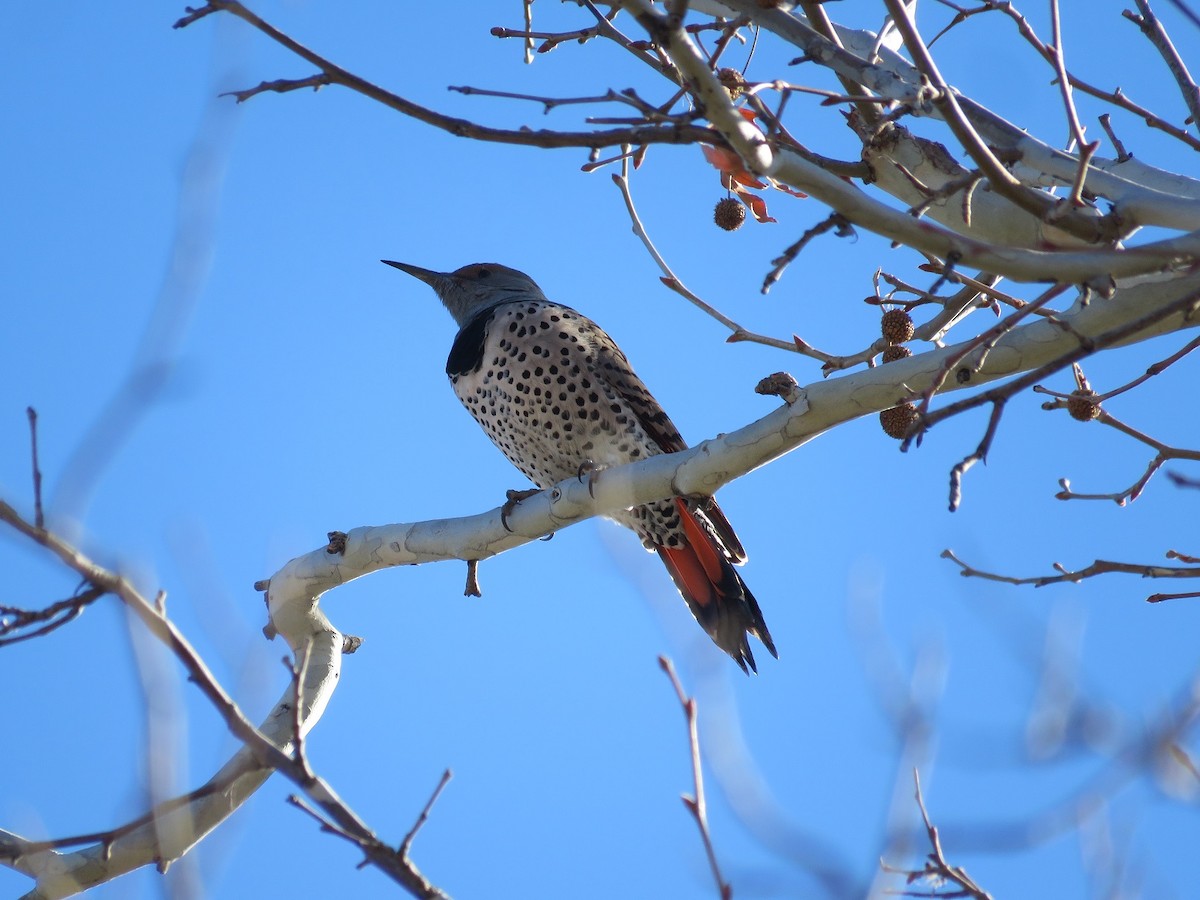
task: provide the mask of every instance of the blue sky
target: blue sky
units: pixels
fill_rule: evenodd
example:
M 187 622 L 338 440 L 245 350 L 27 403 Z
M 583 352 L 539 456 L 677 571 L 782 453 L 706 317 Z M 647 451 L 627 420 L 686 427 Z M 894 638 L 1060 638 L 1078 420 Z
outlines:
M 656 560 L 612 524 L 589 522 L 481 565 L 482 599 L 462 598 L 464 567 L 457 562 L 382 573 L 330 593 L 323 605 L 341 631 L 366 637 L 308 746 L 314 765 L 386 840 L 401 841 L 446 766 L 456 774 L 412 852 L 427 875 L 454 896 L 714 896 L 701 845 L 678 797 L 691 786 L 683 717 L 655 657 L 668 654 L 699 701 L 716 850 L 737 897 L 815 896 L 805 864 L 816 856 L 860 891 L 875 877 L 888 822 L 917 824 L 907 769 L 916 762 L 947 853 L 997 896 L 1085 897 L 1102 892 L 1106 840 L 1135 888 L 1149 896 L 1186 896 L 1195 882 L 1196 786 L 1167 767 L 1116 792 L 1099 818 L 1028 848 L 1002 849 L 1002 829 L 1054 807 L 1112 769 L 1112 755 L 1181 701 L 1195 672 L 1196 605 L 1142 603 L 1160 585 L 1120 577 L 1036 590 L 965 580 L 938 554 L 948 546 L 979 567 L 1030 575 L 1107 558 L 1154 563 L 1169 547 L 1194 554 L 1196 496 L 1157 478 L 1134 505 L 1056 502 L 1059 477 L 1086 491 L 1120 490 L 1141 474 L 1151 452 L 1118 434 L 1045 412 L 1033 394 L 1011 404 L 987 465 L 969 472 L 962 509 L 946 512 L 948 469 L 976 445 L 986 420 L 979 413 L 940 425 L 920 449 L 901 455 L 871 417 L 839 428 L 724 489 L 720 500 L 752 557 L 744 570 L 781 652 L 747 679 L 696 628 Z M 580 174 L 587 152 L 479 145 L 438 132 L 337 88 L 258 97 L 240 107 L 217 92 L 312 72 L 240 22 L 220 16 L 172 32 L 183 7 L 22 4 L 0 36 L 6 67 L 2 261 L 7 320 L 0 339 L 0 496 L 31 508 L 25 406 L 36 406 L 51 522 L 151 593 L 165 588 L 171 613 L 253 719 L 264 715 L 284 688 L 283 645 L 262 640 L 263 604 L 251 586 L 337 529 L 482 512 L 523 482 L 455 401 L 442 369 L 455 328 L 428 288 L 377 262 L 389 257 L 440 270 L 491 259 L 528 271 L 549 294 L 605 325 L 689 440 L 735 429 L 773 408 L 751 390 L 761 376 L 785 368 L 803 384 L 821 378 L 815 361 L 748 344 L 726 345 L 722 328 L 661 287 L 606 172 Z M 134 651 L 184 715 L 174 734 L 180 791 L 199 785 L 233 752 L 233 739 L 197 693 L 108 599 L 53 636 L 0 651 L 8 725 L 0 739 L 0 825 L 31 837 L 101 830 L 143 810 L 146 725 Z M 752 330 L 852 353 L 876 337 L 877 312 L 861 302 L 879 265 L 917 282 L 916 257 L 869 236 L 817 239 L 765 299 L 756 290 L 773 257 L 825 214 L 814 202 L 768 196 L 777 223 L 720 233 L 709 217 L 723 190 L 697 148 L 653 147 L 632 186 L 643 218 L 662 252 L 691 287 Z M 657 99 L 664 91 L 609 47 L 566 45 L 524 67 L 519 44 L 490 37 L 492 25 L 520 26 L 520 4 L 463 3 L 422 22 L 390 5 L 289 2 L 252 7 L 302 42 L 418 103 L 500 127 L 580 127 L 577 112 L 447 93 L 451 83 L 566 97 L 631 86 Z M 276 777 L 166 879 L 210 896 L 393 896 L 391 884 L 283 801 L 292 786 Z M 979 17 L 935 46 L 945 76 L 1009 119 L 1057 143 L 1067 134 L 1049 72 L 998 18 Z M 1069 65 L 1182 121 L 1181 103 L 1119 3 L 1063 4 Z M 1191 359 L 1111 405 L 1111 412 L 1170 444 L 1200 444 L 1189 393 L 1197 363 Z M 1032 761 L 1025 740 L 1049 658 L 1062 661 L 1091 712 L 1085 739 L 1048 760 Z M 0 563 L 13 574 L 5 602 L 30 607 L 67 596 L 75 584 L 37 551 L 5 535 Z M 166 366 L 160 388 L 114 431 L 89 433 L 135 363 Z M 1178 335 L 1085 364 L 1100 390 L 1128 381 L 1188 340 Z M 792 130 L 822 154 L 851 156 L 855 140 L 831 112 L 797 98 Z M 1191 174 L 1196 159 L 1124 116 L 1114 116 L 1121 137 L 1143 161 Z M 905 754 L 888 705 L 914 678 L 929 729 Z M 147 869 L 94 892 L 97 897 L 158 896 L 164 878 Z M 1199 68 L 1200 33 L 1160 4 L 1183 57 Z M 774 64 L 792 54 L 763 46 L 749 77 L 819 78 Z M 537 5 L 537 28 L 578 28 L 570 8 Z M 29 880 L 0 869 L 0 895 L 20 894 Z M 922 9 L 928 34 L 946 20 L 933 3 Z M 919 849 L 890 863 L 919 866 Z

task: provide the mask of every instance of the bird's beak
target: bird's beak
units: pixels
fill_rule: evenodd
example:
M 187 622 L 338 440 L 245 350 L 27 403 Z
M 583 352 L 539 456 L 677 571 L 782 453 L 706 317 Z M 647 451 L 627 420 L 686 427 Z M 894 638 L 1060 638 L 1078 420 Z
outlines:
M 405 272 L 422 281 L 431 287 L 440 294 L 444 288 L 448 286 L 451 280 L 449 275 L 409 264 L 388 260 L 381 260 L 381 262 Z

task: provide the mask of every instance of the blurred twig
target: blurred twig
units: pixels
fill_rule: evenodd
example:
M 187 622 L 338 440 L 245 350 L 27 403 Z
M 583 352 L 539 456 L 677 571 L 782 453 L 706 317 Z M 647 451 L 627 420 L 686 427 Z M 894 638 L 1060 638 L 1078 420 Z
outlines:
M 693 779 L 693 796 L 682 795 L 683 801 L 697 823 L 712 873 L 722 900 L 729 900 L 732 896 L 732 887 L 722 876 L 709 831 L 698 735 L 696 701 L 687 696 L 678 678 L 671 660 L 664 656 L 659 656 L 659 663 L 671 682 L 684 713 L 687 722 Z

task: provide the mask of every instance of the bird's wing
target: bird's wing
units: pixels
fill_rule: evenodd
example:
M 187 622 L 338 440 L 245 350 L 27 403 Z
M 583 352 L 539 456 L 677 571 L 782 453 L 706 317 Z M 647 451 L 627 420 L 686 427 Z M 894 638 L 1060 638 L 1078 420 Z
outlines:
M 595 350 L 598 367 L 609 383 L 628 404 L 641 426 L 665 453 L 678 452 L 688 447 L 675 425 L 634 371 L 623 353 L 612 339 L 599 326 L 595 326 Z M 731 525 L 714 499 L 710 497 L 707 501 L 694 505 L 694 511 L 706 519 L 733 562 L 741 565 L 748 557 Z
M 674 424 L 642 381 L 634 372 L 626 357 L 609 336 L 596 326 L 595 350 L 598 368 L 610 385 L 628 404 L 641 426 L 665 454 L 687 449 L 687 445 Z

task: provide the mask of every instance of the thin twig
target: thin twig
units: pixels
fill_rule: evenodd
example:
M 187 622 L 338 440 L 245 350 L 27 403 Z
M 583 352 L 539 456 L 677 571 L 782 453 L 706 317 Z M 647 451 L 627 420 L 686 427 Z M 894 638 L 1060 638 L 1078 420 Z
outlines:
M 952 403 L 935 411 L 923 414 L 914 433 L 907 436 L 901 446 L 902 450 L 907 449 L 911 442 L 938 422 L 986 403 L 1001 405 L 1018 392 L 1029 388 L 1058 371 L 1097 351 L 1122 341 L 1128 337 L 1184 310 L 1194 309 L 1198 301 L 1196 295 L 1188 294 L 1147 315 L 1089 339 L 1081 339 L 1078 347 L 1039 368 L 996 388 L 984 391 L 963 400 Z M 955 501 L 962 498 L 953 494 L 954 484 L 952 479 L 951 510 L 957 508 Z M 986 455 L 987 446 L 982 443 L 974 455 Z M 961 466 L 973 457 L 968 457 Z
M 673 686 L 684 713 L 687 722 L 693 779 L 693 796 L 683 795 L 682 800 L 693 816 L 698 826 L 713 876 L 722 900 L 729 900 L 732 896 L 732 887 L 722 876 L 709 832 L 698 735 L 696 699 L 687 697 L 670 659 L 662 655 L 657 660 Z
M 497 129 L 442 114 L 408 100 L 346 70 L 285 34 L 235 0 L 212 0 L 201 8 L 188 8 L 188 14 L 178 20 L 173 27 L 182 28 L 216 12 L 226 12 L 243 20 L 275 42 L 319 69 L 321 73 L 306 79 L 265 82 L 290 90 L 300 85 L 315 86 L 317 80 L 350 89 L 403 114 L 458 136 L 499 143 L 545 147 L 594 147 L 658 143 L 703 143 L 724 145 L 724 139 L 713 129 L 692 125 L 654 125 L 604 131 L 570 132 L 524 129 Z M 663 66 L 639 51 L 638 56 L 661 71 Z M 275 88 L 261 86 L 249 89 L 250 95 Z M 604 36 L 619 35 L 609 22 Z M 604 16 L 597 11 L 600 21 L 604 22 Z
M 817 32 L 838 47 L 842 47 L 841 41 L 820 0 L 800 0 L 805 15 Z M 870 98 L 870 93 L 865 87 L 846 76 L 838 74 L 838 79 L 845 89 L 847 95 L 855 96 L 861 94 L 867 95 L 867 99 L 854 101 L 856 111 L 863 121 L 872 124 L 879 122 L 879 109 Z
M 924 802 L 918 771 L 914 767 L 913 774 L 915 789 L 915 798 L 919 808 L 931 847 L 931 852 L 928 856 L 925 869 L 919 875 L 923 877 L 948 880 L 958 885 L 960 891 L 953 894 L 940 894 L 944 897 L 962 896 L 982 900 L 992 900 L 991 895 L 976 884 L 963 867 L 950 865 L 945 857 L 937 827 L 933 825 Z
M 315 91 L 335 83 L 329 74 L 319 73 L 308 77 L 297 79 L 278 79 L 270 81 L 264 81 L 252 88 L 222 92 L 219 96 L 230 96 L 235 98 L 238 105 L 254 97 L 264 92 L 284 93 L 307 88 L 311 88 Z
M 0 647 L 28 640 L 48 634 L 72 621 L 80 615 L 86 607 L 107 593 L 99 588 L 91 587 L 68 598 L 51 604 L 41 609 L 27 610 L 16 607 L 0 606 Z M 45 623 L 40 627 L 22 634 L 13 634 L 38 623 Z
M 317 822 L 322 832 L 336 835 L 348 841 L 357 845 L 358 841 L 354 836 L 324 815 L 317 809 L 306 801 L 302 795 L 290 794 L 285 802 L 293 806 L 309 816 Z M 364 863 L 360 863 L 358 867 L 362 867 Z
M 1195 150 L 1200 150 L 1200 141 L 1194 136 L 1132 100 L 1119 87 L 1112 91 L 1107 91 L 1068 73 L 1069 84 L 1076 89 L 1127 111 L 1143 121 L 1149 127 L 1160 130 L 1180 140 Z M 1049 64 L 1054 65 L 1053 51 L 1038 37 L 1026 18 L 1010 2 L 998 3 L 993 1 L 989 5 L 989 9 L 996 9 L 1007 15 L 1015 24 L 1019 33 Z
M 932 102 L 973 161 L 986 175 L 993 190 L 1034 216 L 1088 242 L 1107 242 L 1117 237 L 1118 229 L 1112 216 L 1095 217 L 1060 202 L 1045 193 L 1028 188 L 1005 168 L 968 120 L 959 104 L 953 91 L 949 88 L 917 30 L 909 10 L 902 0 L 884 0 L 916 66 L 929 81 L 935 92 Z
M 32 474 L 35 516 L 34 523 L 37 528 L 44 528 L 44 514 L 42 496 L 42 475 L 39 464 L 39 459 L 37 429 L 37 413 L 33 406 L 28 406 L 27 412 L 30 434 Z
M 1142 578 L 1161 579 L 1200 578 L 1200 567 L 1179 567 L 1150 564 L 1137 564 L 1098 559 L 1082 569 L 1071 570 L 1056 562 L 1051 565 L 1059 573 L 1055 575 L 1020 577 L 994 573 L 978 569 L 961 560 L 949 548 L 942 552 L 941 557 L 949 560 L 959 566 L 962 577 L 972 577 L 1014 585 L 1031 585 L 1035 587 L 1065 583 L 1078 583 L 1086 579 L 1113 573 L 1137 575 Z M 1166 555 L 1169 559 L 1174 551 L 1170 551 Z M 1147 599 L 1154 602 L 1152 597 Z
M 1003 413 L 1006 401 L 1002 399 L 993 403 L 989 421 L 982 438 L 974 451 L 951 468 L 950 476 L 949 511 L 954 512 L 960 507 L 962 498 L 961 479 L 976 463 L 984 461 L 994 439 Z
M 958 351 L 948 356 L 927 389 L 922 394 L 918 411 L 922 417 L 926 417 L 933 398 L 942 388 L 951 372 L 955 373 L 956 380 L 960 383 L 966 383 L 983 364 L 989 351 L 1002 336 L 1010 331 L 1026 318 L 1040 310 L 1066 290 L 1068 285 L 1053 285 L 1037 297 L 964 344 Z M 971 367 L 963 366 L 965 359 L 976 354 L 976 359 Z M 919 446 L 920 440 L 919 433 L 916 438 Z
M 1111 124 L 1111 116 L 1108 112 L 1097 117 L 1102 128 L 1106 133 L 1116 152 L 1115 162 L 1120 163 L 1128 162 L 1132 156 L 1116 134 Z
M 306 755 L 304 740 L 304 723 L 302 719 L 302 711 L 304 707 L 304 697 L 303 692 L 310 656 L 310 644 L 304 644 L 296 653 L 296 658 L 289 662 L 286 657 L 283 661 L 291 676 L 295 695 L 292 719 L 293 757 L 311 777 L 313 774 Z
M 1054 62 L 1069 124 L 1072 140 L 1079 152 L 1079 162 L 1076 177 L 1066 201 L 1079 208 L 1084 206 L 1083 193 L 1090 161 L 1099 147 L 1099 142 L 1087 142 L 1075 105 L 1071 85 L 1066 66 L 1059 11 L 1059 0 L 1051 0 L 1051 16 Z
M 402 858 L 407 859 L 413 842 L 417 834 L 428 820 L 433 807 L 446 787 L 454 776 L 452 772 L 448 767 L 443 773 L 437 785 L 421 811 L 416 821 L 399 846 L 399 852 Z
M 849 237 L 855 235 L 851 223 L 842 215 L 835 211 L 820 222 L 805 231 L 798 240 L 791 245 L 779 256 L 772 260 L 773 268 L 764 279 L 760 292 L 765 295 L 778 282 L 784 271 L 797 257 L 806 245 L 814 238 L 833 230 L 838 237 Z
M 664 284 L 731 331 L 729 342 L 748 341 L 795 352 L 796 348 L 791 342 L 756 334 L 746 329 L 706 302 L 686 287 L 673 271 L 657 249 L 640 219 L 633 201 L 628 178 L 628 159 L 622 161 L 622 174 L 612 174 L 613 182 L 621 192 L 634 230 L 658 266 L 665 274 L 661 280 Z
M 1177 459 L 1200 461 L 1200 451 L 1172 447 L 1120 421 L 1102 408 L 1094 421 L 1113 428 L 1156 450 L 1156 454 L 1141 477 L 1125 490 L 1117 492 L 1089 494 L 1077 493 L 1070 489 L 1070 482 L 1066 479 L 1060 479 L 1060 484 L 1063 489 L 1055 495 L 1056 499 L 1065 500 L 1111 500 L 1122 506 L 1137 499 L 1155 472 L 1168 460 Z
M 1184 101 L 1190 113 L 1190 120 L 1194 127 L 1200 130 L 1200 90 L 1159 19 L 1152 11 L 1147 0 L 1135 0 L 1141 15 L 1136 15 L 1126 9 L 1122 15 L 1136 24 L 1159 52 L 1179 87 Z

